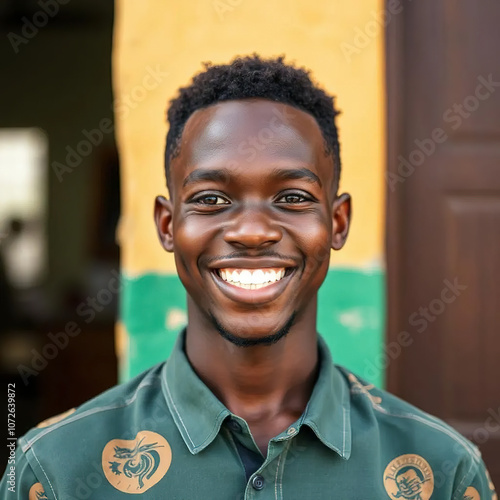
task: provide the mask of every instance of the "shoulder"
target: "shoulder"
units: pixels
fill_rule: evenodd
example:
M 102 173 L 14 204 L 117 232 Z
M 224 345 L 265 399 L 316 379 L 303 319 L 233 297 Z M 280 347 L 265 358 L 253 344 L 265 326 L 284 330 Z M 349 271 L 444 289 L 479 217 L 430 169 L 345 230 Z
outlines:
M 108 470 L 108 455 L 113 455 L 118 450 L 123 453 L 130 452 L 134 446 L 146 439 L 153 446 L 169 448 L 168 442 L 159 433 L 159 429 L 166 430 L 174 429 L 174 425 L 164 397 L 162 380 L 165 363 L 161 363 L 141 374 L 128 382 L 114 387 L 81 405 L 42 422 L 19 439 L 16 454 L 16 467 L 21 475 L 20 480 L 25 492 L 39 486 L 46 491 L 47 498 L 72 498 L 75 491 L 79 492 L 79 498 L 89 498 L 90 493 L 105 483 L 103 476 Z
M 78 463 L 73 459 L 78 456 L 85 460 L 85 451 L 102 448 L 112 439 L 129 437 L 145 428 L 153 430 L 167 419 L 169 414 L 162 392 L 161 376 L 164 362 L 143 373 L 126 383 L 114 387 L 76 408 L 42 422 L 19 440 L 19 447 L 26 456 L 31 466 L 36 465 L 42 466 L 44 461 L 58 462 L 59 464 Z
M 461 487 L 460 482 L 469 483 L 482 467 L 481 454 L 475 445 L 442 420 L 427 413 L 384 390 L 376 388 L 343 367 L 338 367 L 345 379 L 350 391 L 351 415 L 354 440 L 356 431 L 367 419 L 373 426 L 368 426 L 376 436 L 374 438 L 380 450 L 381 459 L 384 465 L 398 467 L 406 460 L 408 466 L 414 462 L 419 467 L 430 466 L 436 485 L 447 483 L 454 492 Z
M 78 407 L 51 418 L 44 420 L 19 440 L 24 451 L 38 442 L 56 438 L 61 435 L 66 436 L 76 432 L 80 429 L 88 431 L 91 429 L 98 430 L 95 426 L 112 425 L 115 432 L 125 420 L 128 427 L 133 423 L 133 419 L 143 412 L 147 412 L 155 404 L 158 394 L 161 390 L 161 374 L 164 363 L 161 363 L 139 375 L 126 383 L 115 386 Z

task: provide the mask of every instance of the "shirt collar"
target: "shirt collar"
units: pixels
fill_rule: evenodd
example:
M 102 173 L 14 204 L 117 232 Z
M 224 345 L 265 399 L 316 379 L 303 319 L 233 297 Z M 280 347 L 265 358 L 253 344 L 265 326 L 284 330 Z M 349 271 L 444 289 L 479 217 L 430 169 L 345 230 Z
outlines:
M 197 454 L 209 445 L 216 437 L 225 418 L 233 414 L 224 406 L 194 372 L 184 352 L 184 344 L 185 330 L 178 337 L 171 355 L 163 367 L 162 376 L 162 389 L 172 416 L 191 454 Z M 320 359 L 320 371 L 309 402 L 298 424 L 310 427 L 323 444 L 345 459 L 349 458 L 351 450 L 350 399 L 347 383 L 339 371 L 333 364 L 329 350 L 323 339 L 319 336 L 318 343 Z
M 325 446 L 336 452 L 343 458 L 347 460 L 350 456 L 351 452 L 350 392 L 347 382 L 339 370 L 333 363 L 329 349 L 322 337 L 318 335 L 318 344 L 320 364 L 319 374 L 309 402 L 302 417 L 302 424 L 310 427 Z
M 184 345 L 185 329 L 179 336 L 175 344 L 171 355 L 165 364 L 162 371 L 162 388 L 169 408 L 175 422 L 187 446 L 192 454 L 197 454 L 209 445 L 217 435 L 224 419 L 231 413 L 216 397 L 197 375 L 192 368 L 184 352 Z

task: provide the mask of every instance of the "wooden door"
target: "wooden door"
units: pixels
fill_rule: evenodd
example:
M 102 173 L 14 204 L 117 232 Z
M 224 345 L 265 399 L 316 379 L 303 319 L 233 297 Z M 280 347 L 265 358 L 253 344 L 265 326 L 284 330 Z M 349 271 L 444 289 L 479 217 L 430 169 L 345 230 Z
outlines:
M 496 0 L 430 0 L 408 1 L 400 14 L 393 16 L 387 27 L 388 149 L 387 191 L 388 195 L 387 235 L 388 286 L 388 343 L 407 336 L 398 336 L 402 330 L 410 334 L 398 357 L 390 361 L 388 369 L 388 389 L 404 399 L 445 420 L 478 445 L 496 484 L 500 487 L 500 2 Z

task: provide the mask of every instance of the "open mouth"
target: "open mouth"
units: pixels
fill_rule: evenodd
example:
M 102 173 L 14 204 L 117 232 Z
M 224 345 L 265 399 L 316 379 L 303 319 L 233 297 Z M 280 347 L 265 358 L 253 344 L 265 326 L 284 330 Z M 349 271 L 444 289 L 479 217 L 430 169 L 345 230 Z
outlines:
M 282 280 L 293 272 L 293 268 L 268 268 L 254 269 L 232 268 L 224 268 L 213 270 L 221 279 L 229 284 L 239 288 L 250 289 L 258 289 L 270 286 Z

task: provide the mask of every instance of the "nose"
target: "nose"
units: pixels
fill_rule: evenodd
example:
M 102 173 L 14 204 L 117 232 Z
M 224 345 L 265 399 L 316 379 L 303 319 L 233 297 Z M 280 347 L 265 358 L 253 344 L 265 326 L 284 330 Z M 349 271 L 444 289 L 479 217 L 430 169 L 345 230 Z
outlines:
M 234 220 L 225 233 L 224 238 L 226 242 L 241 248 L 250 248 L 267 247 L 282 240 L 282 232 L 280 229 L 264 211 L 253 208 L 242 211 Z

